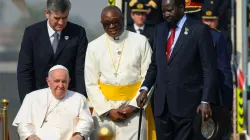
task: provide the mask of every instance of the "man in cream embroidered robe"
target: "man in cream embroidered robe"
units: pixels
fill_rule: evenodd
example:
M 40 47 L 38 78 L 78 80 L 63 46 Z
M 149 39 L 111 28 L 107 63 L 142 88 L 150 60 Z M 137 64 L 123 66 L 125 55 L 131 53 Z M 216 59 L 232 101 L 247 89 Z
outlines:
M 13 125 L 18 127 L 18 132 L 21 140 L 26 140 L 28 136 L 34 135 L 38 136 L 42 140 L 69 140 L 72 136 L 72 134 L 76 132 L 80 132 L 85 138 L 89 136 L 93 129 L 93 122 L 86 99 L 83 95 L 72 91 L 67 90 L 64 98 L 60 100 L 53 97 L 50 88 L 47 88 L 39 90 L 27 94 L 21 107 L 13 123 Z
M 139 93 L 139 88 L 143 80 L 151 60 L 151 55 L 152 51 L 147 39 L 143 36 L 126 30 L 116 39 L 112 38 L 106 33 L 90 43 L 89 43 L 86 55 L 85 66 L 85 83 L 89 100 L 94 109 L 93 114 L 94 124 L 95 130 L 97 130 L 103 125 L 109 125 L 114 130 L 115 136 L 114 140 L 137 140 L 139 116 L 139 112 L 135 113 L 125 120 L 117 122 L 110 119 L 107 114 L 111 109 L 121 109 L 127 105 L 137 108 L 136 98 Z M 146 125 L 145 114 L 143 113 L 141 137 L 141 140 L 146 140 Z M 96 140 L 96 131 L 91 137 L 91 140 Z M 127 93 L 131 91 L 135 93 Z

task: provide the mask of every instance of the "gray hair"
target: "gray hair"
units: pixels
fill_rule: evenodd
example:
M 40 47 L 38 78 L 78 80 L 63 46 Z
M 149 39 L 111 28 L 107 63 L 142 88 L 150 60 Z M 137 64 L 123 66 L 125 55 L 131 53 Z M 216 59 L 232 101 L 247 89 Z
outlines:
M 47 10 L 50 12 L 58 12 L 62 13 L 69 12 L 71 8 L 71 4 L 69 0 L 47 0 Z

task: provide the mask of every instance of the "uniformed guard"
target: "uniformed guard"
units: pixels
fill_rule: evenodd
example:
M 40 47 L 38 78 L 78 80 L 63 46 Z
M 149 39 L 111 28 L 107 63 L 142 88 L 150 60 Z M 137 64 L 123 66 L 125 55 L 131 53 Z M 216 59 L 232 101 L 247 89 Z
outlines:
M 145 23 L 147 18 L 147 12 L 150 7 L 142 0 L 138 0 L 137 2 L 132 5 L 131 4 L 130 10 L 131 8 L 131 13 L 130 15 L 134 23 L 131 25 L 127 27 L 127 30 L 138 33 L 138 34 L 142 34 L 142 35 L 146 36 L 149 42 L 151 47 L 153 46 L 154 31 L 154 27 L 146 25 Z
M 214 0 L 209 0 L 212 2 L 206 2 L 205 8 L 203 5 L 202 10 L 202 19 L 203 23 L 204 23 L 208 25 L 212 28 L 217 29 L 222 29 L 224 28 L 220 28 L 220 23 L 221 25 L 222 20 L 220 20 L 220 14 L 219 10 L 220 5 L 216 4 L 213 3 L 215 3 Z M 232 49 L 232 45 L 231 38 L 229 36 L 227 31 L 223 30 L 221 32 L 226 40 L 228 53 L 230 58 L 231 61 Z
M 213 113 L 213 118 L 206 121 L 201 126 L 200 116 L 197 116 L 194 121 L 196 121 L 194 128 L 195 132 L 195 139 L 199 140 L 208 139 L 215 139 L 213 140 L 222 139 L 229 139 L 222 135 L 228 135 L 228 132 L 225 132 L 225 127 L 229 127 L 228 124 L 230 125 L 230 110 L 232 109 L 233 89 L 232 74 L 231 70 L 230 59 L 227 48 L 227 43 L 223 35 L 216 28 L 210 28 L 210 32 L 212 35 L 215 49 L 217 53 L 217 64 L 219 84 L 219 92 L 218 103 L 220 106 L 216 105 L 212 107 Z M 202 19 L 204 21 L 208 21 L 205 23 L 209 23 L 210 27 L 216 27 L 211 24 L 213 22 L 218 22 L 217 8 L 212 6 L 207 6 L 205 11 L 201 10 L 203 2 L 203 0 L 186 0 L 185 13 L 198 19 Z M 218 127 L 220 129 L 215 129 Z
M 210 6 L 216 7 L 217 10 L 216 11 L 219 22 L 220 20 L 218 27 L 219 30 L 228 30 L 228 20 L 229 22 L 228 15 L 228 11 L 230 4 L 231 1 L 229 0 L 204 0 L 204 3 L 202 5 L 202 10 L 205 9 L 212 7 Z
M 146 2 L 145 3 L 148 7 L 146 14 L 147 14 L 147 19 L 145 23 L 146 25 L 154 27 L 155 25 L 164 21 L 163 19 L 161 7 L 162 0 L 141 0 L 141 1 Z M 140 0 L 128 0 L 128 6 L 127 4 L 128 10 L 129 11 L 130 11 L 130 7 L 131 7 L 135 4 Z M 133 21 L 130 15 L 130 12 L 127 12 L 127 25 L 133 25 Z
M 220 89 L 221 97 L 221 101 L 223 108 L 226 112 L 230 112 L 229 109 L 230 111 L 232 107 L 233 97 L 233 85 L 231 68 L 230 63 L 230 55 L 226 55 L 231 53 L 228 52 L 228 45 L 231 45 L 224 38 L 222 34 L 219 30 L 217 30 L 219 23 L 219 5 L 215 5 L 213 4 L 213 0 L 211 0 L 210 4 L 208 3 L 205 8 L 204 6 L 202 12 L 202 22 L 210 26 L 213 30 L 211 30 L 218 56 L 217 55 L 219 62 L 218 60 L 219 76 L 220 81 L 219 82 L 221 90 Z M 232 128 L 231 115 L 232 114 L 228 113 L 229 116 L 227 116 L 229 120 L 226 126 L 225 132 L 223 136 L 222 140 L 226 140 L 230 139 L 232 132 Z

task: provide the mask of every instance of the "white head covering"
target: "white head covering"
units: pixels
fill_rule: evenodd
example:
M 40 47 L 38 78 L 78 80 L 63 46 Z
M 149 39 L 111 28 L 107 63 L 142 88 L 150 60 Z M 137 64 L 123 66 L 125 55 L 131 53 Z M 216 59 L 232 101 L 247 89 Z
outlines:
M 53 66 L 49 71 L 48 74 L 52 71 L 59 69 L 62 69 L 67 71 L 68 73 L 68 69 L 65 67 L 61 65 L 57 65 Z

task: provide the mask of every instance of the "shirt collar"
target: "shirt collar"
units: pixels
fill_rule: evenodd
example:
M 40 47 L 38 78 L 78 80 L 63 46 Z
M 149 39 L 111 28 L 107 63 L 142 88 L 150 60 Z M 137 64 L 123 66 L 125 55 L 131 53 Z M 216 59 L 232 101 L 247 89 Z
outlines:
M 127 31 L 125 29 L 122 34 L 119 36 L 115 38 L 111 37 L 106 33 L 107 37 L 108 35 L 109 40 L 114 41 L 120 41 L 124 40 L 125 36 L 126 38 Z
M 47 25 L 49 36 L 50 37 L 52 37 L 55 32 L 51 27 L 49 24 L 49 20 L 47 20 Z M 59 35 L 60 36 L 61 35 L 61 31 L 57 31 L 57 32 Z
M 140 27 L 135 24 L 134 23 L 134 28 L 137 32 L 139 29 L 143 29 L 141 30 L 143 31 L 145 27 L 145 23 L 144 25 Z
M 182 28 L 187 18 L 186 14 L 183 14 L 185 15 L 181 18 L 182 19 L 178 21 L 177 26 L 178 28 Z

